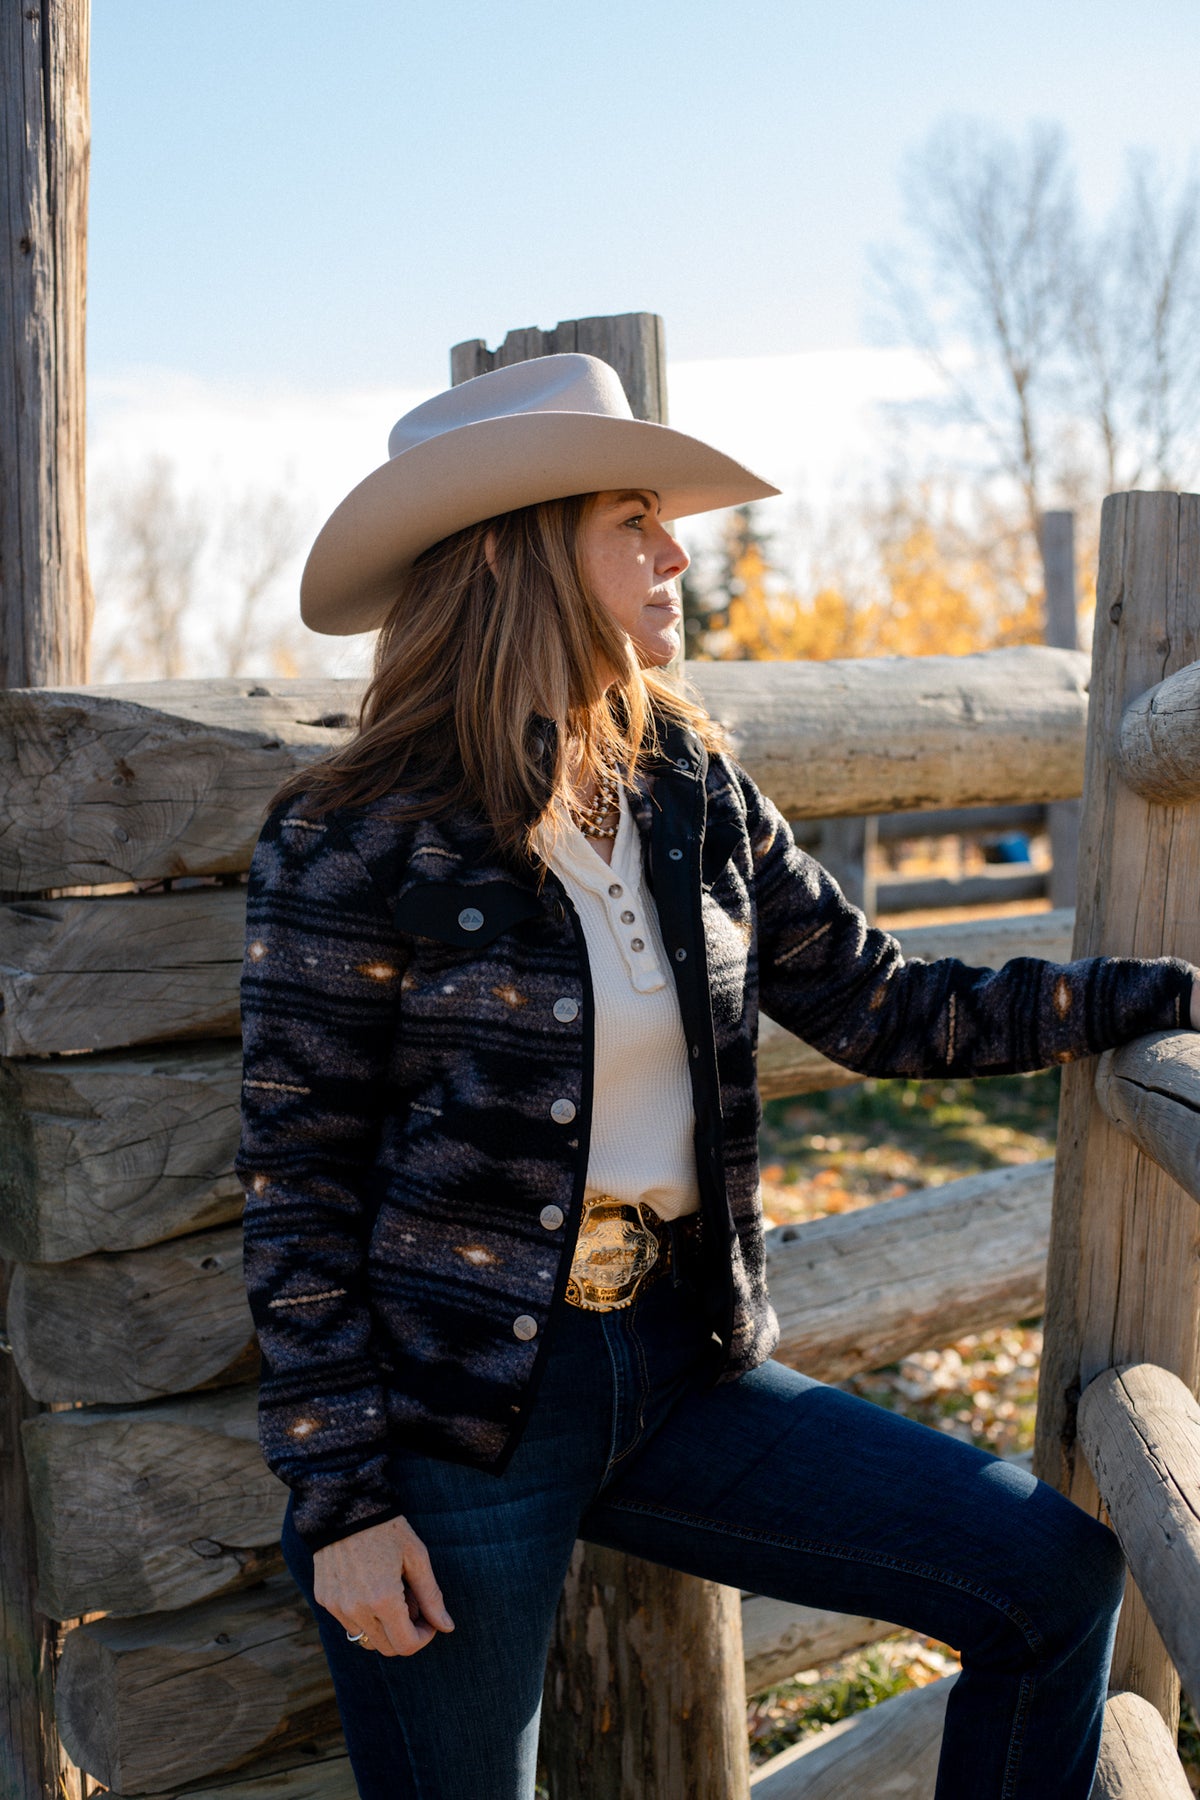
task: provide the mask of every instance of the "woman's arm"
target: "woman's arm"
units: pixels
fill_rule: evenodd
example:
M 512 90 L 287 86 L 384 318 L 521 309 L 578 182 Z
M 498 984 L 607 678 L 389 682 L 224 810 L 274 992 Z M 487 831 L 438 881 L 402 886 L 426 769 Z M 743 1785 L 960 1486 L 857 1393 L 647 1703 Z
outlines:
M 314 1549 L 398 1515 L 403 1510 L 388 1474 L 388 1440 L 384 1393 L 372 1355 L 372 1321 L 363 1267 L 372 1211 L 373 1160 L 384 1101 L 404 954 L 382 896 L 348 838 L 332 819 L 305 821 L 294 802 L 276 809 L 267 820 L 252 861 L 247 898 L 247 941 L 242 983 L 243 1065 L 242 1133 L 236 1168 L 246 1191 L 245 1262 L 247 1289 L 263 1355 L 260 1407 L 261 1438 L 267 1463 L 293 1490 L 296 1529 Z
M 894 936 L 869 926 L 818 864 L 797 847 L 782 814 L 739 769 L 754 862 L 761 1006 L 772 1018 L 833 1059 L 864 1074 L 899 1076 L 996 1074 L 1037 1069 L 1115 1046 L 1147 1032 L 1192 1024 L 1195 968 L 1180 959 L 1093 958 L 1058 966 L 1035 958 L 1015 958 L 999 970 L 972 968 L 955 959 L 906 961 Z

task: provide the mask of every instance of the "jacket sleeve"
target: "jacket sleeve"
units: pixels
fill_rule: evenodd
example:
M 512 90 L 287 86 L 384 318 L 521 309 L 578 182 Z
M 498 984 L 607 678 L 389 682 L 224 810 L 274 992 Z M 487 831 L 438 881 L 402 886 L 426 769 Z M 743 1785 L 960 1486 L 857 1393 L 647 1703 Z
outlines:
M 758 921 L 759 990 L 762 1008 L 770 1017 L 843 1066 L 875 1076 L 989 1075 L 1036 1070 L 1110 1048 L 1152 1031 L 1188 1025 L 1191 984 L 1199 972 L 1182 959 L 1091 958 L 1060 965 L 1030 957 L 1014 958 L 998 970 L 970 967 L 956 959 L 906 960 L 895 937 L 871 926 L 816 861 L 796 846 L 790 828 L 777 808 L 740 768 L 736 773 L 746 803 Z
M 309 822 L 287 802 L 270 814 L 253 856 L 248 885 L 246 946 L 241 989 L 243 1032 L 242 1130 L 236 1168 L 246 1192 L 244 1230 L 247 1291 L 261 1346 L 260 1433 L 266 1462 L 294 1492 L 294 1522 L 302 1538 L 314 1549 L 396 1515 L 403 1509 L 388 1476 L 387 1420 L 381 1379 L 372 1358 L 372 1323 L 365 1281 L 366 1242 L 371 1222 L 372 1176 L 403 964 L 401 946 L 384 901 L 350 841 L 331 817 Z

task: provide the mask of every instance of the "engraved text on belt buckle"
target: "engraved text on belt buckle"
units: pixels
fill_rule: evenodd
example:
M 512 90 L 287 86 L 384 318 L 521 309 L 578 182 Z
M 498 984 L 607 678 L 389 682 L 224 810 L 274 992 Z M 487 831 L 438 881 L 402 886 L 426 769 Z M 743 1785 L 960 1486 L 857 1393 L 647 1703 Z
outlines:
M 584 1203 L 584 1211 L 565 1295 L 568 1302 L 584 1310 L 607 1311 L 628 1306 L 659 1257 L 659 1242 L 646 1221 L 647 1209 L 643 1202 L 622 1202 L 602 1195 Z

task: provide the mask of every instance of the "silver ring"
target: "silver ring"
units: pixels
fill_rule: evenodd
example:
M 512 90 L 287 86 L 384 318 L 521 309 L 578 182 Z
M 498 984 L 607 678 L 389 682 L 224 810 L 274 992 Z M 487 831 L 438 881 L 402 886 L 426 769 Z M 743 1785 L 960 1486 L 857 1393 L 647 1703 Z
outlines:
M 356 1634 L 346 1633 L 347 1640 L 352 1643 L 357 1644 L 367 1637 L 367 1633 L 365 1630 Z

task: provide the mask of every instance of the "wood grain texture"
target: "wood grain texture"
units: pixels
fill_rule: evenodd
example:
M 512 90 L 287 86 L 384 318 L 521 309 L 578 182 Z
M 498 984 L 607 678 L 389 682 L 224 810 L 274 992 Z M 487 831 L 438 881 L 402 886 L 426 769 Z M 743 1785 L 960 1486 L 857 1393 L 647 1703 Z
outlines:
M 164 894 L 22 901 L 0 906 L 0 1055 L 19 1056 L 98 1050 L 182 1037 L 234 1035 L 239 1029 L 238 985 L 244 946 L 245 888 L 203 887 Z
M 363 683 L 358 679 L 162 681 L 52 690 L 19 688 L 0 695 L 0 889 L 31 894 L 50 888 L 244 871 L 273 792 L 290 773 L 344 741 L 357 714 Z
M 739 1597 L 735 1591 L 593 1545 L 576 1545 L 556 1619 L 543 1700 L 542 1753 L 552 1794 L 626 1796 L 631 1800 L 723 1800 L 746 1793 L 749 1778 Z
M 1110 1122 L 1125 1133 L 1194 1200 L 1200 1201 L 1200 1035 L 1189 1031 L 1152 1034 L 1100 1057 L 1096 1075 L 1096 1097 Z
M 244 1196 L 232 1168 L 239 1135 L 240 1044 L 234 1040 L 116 1054 L 0 1063 L 0 1254 L 32 1262 L 65 1261 L 95 1252 L 132 1249 L 240 1218 Z
M 89 91 L 89 8 L 85 0 L 26 0 L 4 8 L 0 35 L 0 189 L 4 209 L 3 273 L 0 277 L 0 687 L 86 680 L 92 601 L 87 558 L 85 495 L 85 293 L 90 124 Z
M 619 374 L 634 417 L 662 424 L 668 423 L 667 374 L 664 325 L 661 316 L 646 311 L 562 321 L 548 331 L 535 327 L 511 329 L 498 349 L 489 350 L 482 339 L 465 341 L 453 347 L 450 354 L 451 381 L 454 385 L 501 367 L 552 354 L 580 353 L 595 356 L 608 363 Z
M 160 1794 L 173 1786 L 237 1767 L 268 1751 L 277 1752 L 337 1723 L 331 1684 L 310 1610 L 288 1577 L 277 1578 L 243 1595 L 165 1615 L 126 1620 L 109 1618 L 82 1625 L 67 1635 L 56 1692 L 59 1729 L 75 1760 L 105 1785 L 127 1795 Z
M 889 1800 L 933 1800 L 946 1705 L 955 1677 L 950 1676 L 879 1703 L 803 1740 L 756 1770 L 749 1789 L 754 1800 Z
M 1104 501 L 1081 841 L 1075 954 L 1156 955 L 1169 952 L 1200 961 L 1200 809 L 1151 805 L 1121 779 L 1112 752 L 1128 701 L 1200 654 L 1200 497 L 1125 493 Z M 1200 1377 L 1200 1211 L 1171 1178 L 1140 1152 L 1133 1138 L 1108 1121 L 1096 1098 L 1094 1070 L 1085 1064 L 1064 1070 L 1037 1437 L 1037 1472 L 1094 1513 L 1100 1505 L 1086 1461 L 1076 1453 L 1075 1418 L 1078 1395 L 1103 1369 L 1131 1362 L 1152 1361 L 1194 1388 Z M 1156 1703 L 1173 1730 L 1177 1717 L 1177 1682 L 1138 1597 L 1131 1592 L 1122 1611 L 1113 1681 Z
M 221 1772 L 181 1788 L 174 1786 L 163 1794 L 142 1797 L 138 1800 L 359 1800 L 358 1792 L 341 1731 L 300 1741 L 230 1771 Z
M 263 1463 L 257 1439 L 255 1388 L 245 1387 L 140 1408 L 77 1410 L 42 1414 L 24 1426 L 23 1440 L 38 1541 L 39 1604 L 52 1618 L 67 1619 L 98 1609 L 124 1616 L 181 1607 L 257 1579 L 278 1564 L 277 1544 L 288 1493 Z
M 1108 1370 L 1092 1381 L 1081 1397 L 1078 1414 L 1079 1441 L 1152 1619 L 1194 1705 L 1200 1695 L 1200 1406 L 1181 1380 L 1158 1367 L 1143 1363 Z
M 243 1283 L 241 1229 L 235 1224 L 144 1250 L 92 1256 L 64 1264 L 18 1265 L 10 1292 L 8 1332 L 18 1370 L 29 1395 L 46 1402 L 129 1404 L 255 1379 L 260 1359 Z
M 1054 1164 L 1046 1161 L 984 1173 L 901 1197 L 867 1209 L 796 1225 L 783 1225 L 767 1232 L 767 1280 L 782 1332 L 776 1357 L 822 1380 L 837 1380 L 886 1364 L 918 1349 L 943 1345 L 968 1332 L 986 1330 L 1037 1314 L 1042 1305 Z
M 1117 764 L 1122 778 L 1141 798 L 1162 804 L 1188 803 L 1200 799 L 1200 661 L 1186 666 L 1131 700 L 1121 718 L 1117 746 Z
M 1081 653 L 1033 646 L 958 657 L 888 658 L 814 663 L 688 662 L 685 672 L 710 712 L 730 725 L 739 759 L 788 818 L 826 818 L 927 808 L 1035 802 L 1076 796 L 1081 791 L 1086 707 L 1086 660 Z
M 226 873 L 246 869 L 270 794 L 291 770 L 342 740 L 359 701 L 360 683 L 274 680 L 152 683 L 0 695 L 0 817 L 0 890 L 29 895 L 57 887 Z M 789 818 L 836 818 L 860 813 L 1032 802 L 1078 794 L 1082 775 L 1085 661 L 1081 653 L 1026 647 L 967 656 L 810 663 L 687 663 L 687 678 L 710 711 L 730 724 L 739 760 Z
M 1192 1790 L 1181 1765 L 1174 1741 L 1156 1708 L 1139 1695 L 1125 1691 L 1110 1694 L 1106 1704 L 1099 1762 L 1090 1800 L 1191 1800 Z
M 804 1607 L 758 1595 L 747 1595 L 742 1598 L 741 1613 L 747 1695 L 758 1694 L 776 1683 L 790 1679 L 797 1671 L 815 1668 L 839 1658 L 853 1650 L 875 1642 L 900 1628 L 884 1621 Z

